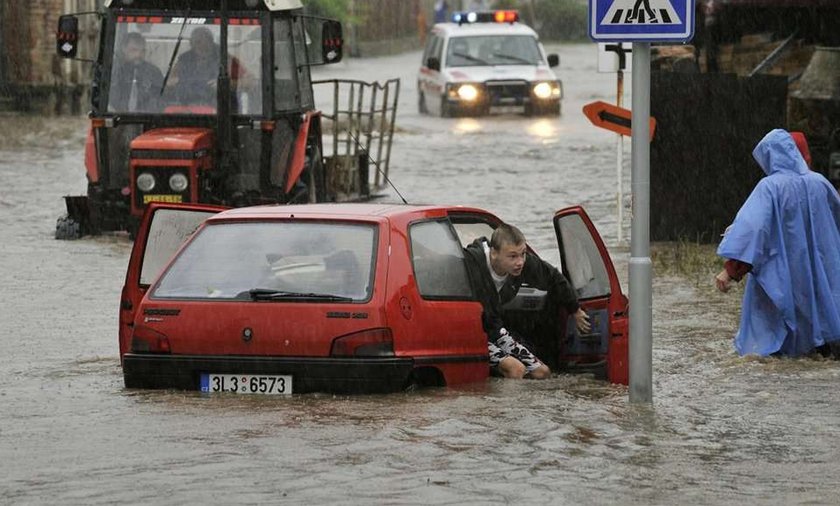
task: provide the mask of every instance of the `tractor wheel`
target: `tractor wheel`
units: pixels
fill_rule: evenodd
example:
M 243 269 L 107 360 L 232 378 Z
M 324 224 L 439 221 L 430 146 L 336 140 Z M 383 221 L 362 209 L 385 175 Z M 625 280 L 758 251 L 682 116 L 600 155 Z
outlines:
M 55 234 L 55 239 L 60 240 L 75 240 L 82 237 L 81 228 L 81 224 L 66 213 L 57 220 Z

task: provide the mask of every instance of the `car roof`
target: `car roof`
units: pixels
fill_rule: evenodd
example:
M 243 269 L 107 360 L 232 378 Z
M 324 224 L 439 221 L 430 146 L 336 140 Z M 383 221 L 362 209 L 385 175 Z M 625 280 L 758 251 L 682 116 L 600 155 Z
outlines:
M 463 213 L 478 213 L 491 214 L 484 210 L 465 206 L 437 205 L 418 205 L 378 203 L 324 203 L 320 204 L 278 205 L 255 206 L 238 208 L 227 210 L 208 219 L 212 221 L 222 220 L 295 218 L 312 219 L 347 220 L 379 221 L 385 219 L 415 215 L 419 217 L 426 216 L 431 217 L 444 216 L 451 211 L 457 211 Z
M 529 35 L 537 38 L 536 32 L 531 27 L 517 22 L 513 23 L 493 23 L 489 22 L 479 23 L 465 23 L 460 25 L 452 22 L 440 23 L 433 26 L 432 32 L 445 37 L 468 36 L 501 35 Z

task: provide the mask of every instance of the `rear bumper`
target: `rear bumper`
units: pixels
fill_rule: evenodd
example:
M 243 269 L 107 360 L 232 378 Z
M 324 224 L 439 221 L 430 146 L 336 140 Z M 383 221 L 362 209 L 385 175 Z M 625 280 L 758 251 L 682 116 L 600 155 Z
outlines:
M 239 374 L 292 375 L 293 393 L 321 392 L 338 393 L 383 393 L 400 391 L 405 388 L 414 364 L 411 358 L 306 358 L 221 356 L 163 355 L 127 353 L 124 357 L 123 367 L 125 386 L 129 388 L 167 388 L 189 390 L 200 390 L 200 375 L 204 373 L 225 374 Z

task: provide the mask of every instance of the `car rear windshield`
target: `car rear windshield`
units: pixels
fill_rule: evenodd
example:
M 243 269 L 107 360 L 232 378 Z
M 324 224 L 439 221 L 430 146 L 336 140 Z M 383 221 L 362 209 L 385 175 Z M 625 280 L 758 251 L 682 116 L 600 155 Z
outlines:
M 243 222 L 207 224 L 185 248 L 161 278 L 151 295 L 152 299 L 220 299 L 270 301 L 323 301 L 352 302 L 367 301 L 371 296 L 376 246 L 376 228 L 374 224 L 296 221 L 292 222 Z

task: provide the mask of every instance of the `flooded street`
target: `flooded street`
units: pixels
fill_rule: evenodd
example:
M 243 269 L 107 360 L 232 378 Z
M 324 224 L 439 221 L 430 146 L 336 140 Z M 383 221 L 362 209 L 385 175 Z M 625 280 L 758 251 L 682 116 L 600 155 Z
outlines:
M 295 395 L 290 397 L 206 396 L 193 392 L 124 390 L 118 355 L 118 303 L 131 245 L 125 233 L 65 242 L 53 239 L 56 218 L 64 211 L 63 195 L 85 193 L 83 150 L 86 121 L 81 118 L 37 119 L 0 116 L 0 358 L 0 504 L 252 504 L 275 503 L 302 504 L 837 504 L 840 491 L 840 363 L 831 361 L 746 359 L 736 356 L 731 343 L 740 310 L 740 293 L 720 294 L 713 290 L 712 270 L 703 282 L 654 273 L 654 406 L 629 405 L 627 389 L 579 376 L 560 376 L 541 382 L 492 380 L 478 385 L 378 396 Z M 508 117 L 444 119 L 418 115 L 415 73 L 421 53 L 373 59 L 354 59 L 315 72 L 317 78 L 403 79 L 389 175 L 407 202 L 478 205 L 519 226 L 537 251 L 556 264 L 558 257 L 551 219 L 556 209 L 583 204 L 611 249 L 626 293 L 627 247 L 616 245 L 616 150 L 614 134 L 592 127 L 579 110 L 593 100 L 615 101 L 615 75 L 598 73 L 594 44 L 547 47 L 560 55 L 565 94 L 561 118 Z M 625 143 L 625 193 L 630 189 L 629 139 Z M 624 238 L 629 238 L 629 213 L 625 213 Z M 399 201 L 392 190 L 385 200 Z

